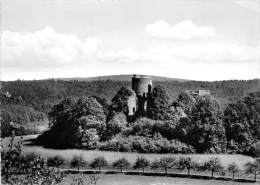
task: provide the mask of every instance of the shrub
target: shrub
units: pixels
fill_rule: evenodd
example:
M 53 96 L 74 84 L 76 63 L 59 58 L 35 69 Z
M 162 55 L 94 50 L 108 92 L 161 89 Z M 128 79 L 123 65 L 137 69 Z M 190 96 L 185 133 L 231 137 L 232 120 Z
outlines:
M 190 157 L 180 157 L 179 162 L 179 166 L 177 166 L 181 169 L 187 169 L 188 173 L 189 176 L 190 174 L 190 170 L 195 168 L 196 167 L 196 163 L 193 161 L 192 160 Z
M 127 159 L 123 157 L 124 158 L 121 158 L 114 162 L 113 165 L 114 168 L 120 168 L 121 170 L 121 172 L 123 172 L 123 168 L 126 168 L 130 166 L 130 164 Z
M 228 171 L 232 172 L 232 177 L 234 181 L 234 174 L 238 172 L 239 170 L 239 169 L 238 165 L 234 162 L 230 164 L 227 169 Z
M 103 157 L 97 157 L 91 162 L 90 167 L 93 168 L 97 168 L 98 166 L 99 170 L 100 171 L 101 171 L 101 167 L 104 167 L 108 165 L 108 164 L 105 158 Z
M 217 172 L 223 169 L 223 167 L 220 162 L 219 159 L 220 158 L 214 158 L 210 159 L 210 160 L 206 162 L 206 166 L 207 170 L 211 171 L 211 175 L 212 173 L 211 177 L 213 178 L 214 176 L 214 172 Z
M 165 174 L 167 175 L 167 172 L 169 168 L 173 168 L 176 164 L 176 159 L 172 157 L 163 157 L 158 160 L 153 161 L 152 165 L 150 166 L 153 168 L 161 168 L 165 170 Z
M 85 166 L 86 164 L 86 162 L 82 155 L 77 155 L 73 156 L 73 157 L 70 164 L 72 166 L 70 167 L 78 168 L 78 172 L 79 170 L 79 168 Z
M 256 160 L 255 162 L 250 162 L 246 164 L 245 165 L 246 169 L 245 169 L 247 174 L 254 174 L 254 179 L 256 182 L 256 178 L 257 174 L 260 170 L 260 166 L 259 161 Z
M 163 138 L 160 134 L 155 137 L 152 138 L 139 136 L 130 136 L 126 137 L 119 135 L 118 135 L 110 140 L 101 143 L 100 142 L 98 147 L 100 150 L 113 151 L 130 152 L 151 153 L 194 153 L 195 151 L 193 147 L 177 140 L 172 140 L 170 141 L 165 138 Z
M 59 167 L 64 164 L 65 160 L 64 158 L 58 155 L 55 156 L 51 157 L 50 156 L 47 160 L 47 162 L 48 166 L 53 167 Z
M 138 157 L 135 162 L 134 167 L 135 169 L 140 168 L 142 168 L 143 173 L 144 173 L 144 169 L 150 166 L 150 161 L 144 157 L 142 156 L 143 157 Z

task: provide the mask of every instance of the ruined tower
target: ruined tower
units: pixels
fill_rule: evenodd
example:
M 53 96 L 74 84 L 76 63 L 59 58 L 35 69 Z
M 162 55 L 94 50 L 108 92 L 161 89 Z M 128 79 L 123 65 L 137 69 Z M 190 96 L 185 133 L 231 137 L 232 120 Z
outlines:
M 137 106 L 136 115 L 142 115 L 142 116 L 146 114 L 147 107 L 147 103 L 150 93 L 151 95 L 152 87 L 152 81 L 148 76 L 138 75 L 133 75 L 132 80 L 132 88 L 135 92 L 137 97 Z

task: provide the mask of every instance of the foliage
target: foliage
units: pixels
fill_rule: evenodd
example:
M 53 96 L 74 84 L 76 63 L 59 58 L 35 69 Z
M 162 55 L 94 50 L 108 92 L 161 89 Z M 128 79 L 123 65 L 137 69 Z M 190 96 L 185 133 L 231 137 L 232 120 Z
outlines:
M 113 115 L 112 119 L 109 120 L 106 124 L 106 131 L 102 134 L 103 140 L 107 140 L 110 139 L 117 134 L 121 132 L 126 128 L 128 123 L 127 122 L 127 118 L 125 114 L 123 113 L 115 113 L 117 114 Z
M 6 104 L 4 103 L 5 99 L 1 97 L 1 113 L 8 111 L 9 112 L 4 114 L 9 116 L 2 117 L 1 126 L 4 123 L 8 124 L 11 120 L 14 122 L 21 123 L 15 118 L 20 117 L 23 119 L 24 115 L 32 115 L 33 119 L 36 120 L 40 119 L 39 123 L 46 119 L 46 116 L 53 106 L 61 101 L 65 98 L 78 98 L 84 96 L 89 96 L 94 95 L 105 99 L 109 102 L 117 91 L 123 86 L 130 87 L 131 85 L 129 81 L 121 81 L 105 80 L 89 81 L 69 80 L 71 81 L 50 79 L 48 80 L 33 80 L 29 81 L 21 80 L 5 82 L 1 82 L 1 94 L 8 91 L 13 97 L 17 98 L 21 97 L 23 102 L 17 101 L 12 104 L 12 108 L 5 108 L 10 102 Z M 259 85 L 259 79 L 253 80 L 234 80 L 210 82 L 200 81 L 186 81 L 182 82 L 176 81 L 154 81 L 153 83 L 155 86 L 159 84 L 165 86 L 168 90 L 171 100 L 177 99 L 180 93 L 188 89 L 208 89 L 212 94 L 215 97 L 220 101 L 221 107 L 225 107 L 229 103 L 234 103 L 251 92 L 260 90 Z M 6 127 L 1 127 L 2 137 L 8 136 L 12 133 L 5 131 Z M 25 111 L 22 113 L 19 112 L 20 109 Z M 103 107 L 103 104 L 97 99 L 97 100 Z M 23 125 L 27 125 L 27 120 Z M 40 114 L 45 117 L 42 119 Z M 19 107 L 19 105 L 23 106 L 25 107 Z
M 79 168 L 82 167 L 86 166 L 86 162 L 82 155 L 74 155 L 70 163 L 71 167 L 78 168 L 78 172 L 79 170 Z
M 205 167 L 206 165 L 207 170 L 211 171 L 212 179 L 214 176 L 214 172 L 217 172 L 223 169 L 223 167 L 220 162 L 218 158 L 214 158 L 210 159 L 210 160 L 206 162 Z
M 93 168 L 97 168 L 98 166 L 99 170 L 100 171 L 101 171 L 101 167 L 104 167 L 108 165 L 108 164 L 105 158 L 103 157 L 98 157 L 94 158 L 94 160 L 90 163 L 90 167 Z
M 247 155 L 256 156 L 256 143 L 258 139 L 259 141 L 260 135 L 260 113 L 259 109 L 260 101 L 259 102 L 260 97 L 260 93 L 252 93 L 246 97 L 242 100 L 238 101 L 237 103 L 228 105 L 224 113 L 224 124 L 226 132 L 227 138 L 227 148 L 232 154 L 233 152 L 247 154 Z
M 97 183 L 101 178 L 101 176 L 99 175 L 91 175 L 85 176 L 87 175 L 79 174 L 81 175 L 76 175 L 72 176 L 72 183 L 71 181 L 70 185 L 96 185 Z
M 188 94 L 184 92 L 180 93 L 177 99 L 178 105 L 183 109 L 186 114 L 190 114 L 196 103 L 196 98 L 191 95 Z
M 185 124 L 183 124 L 183 128 L 186 134 L 186 142 L 190 144 L 196 148 L 197 153 L 221 153 L 225 152 L 225 146 L 226 142 L 225 131 L 222 121 L 222 111 L 217 101 L 213 98 L 209 96 L 203 96 L 198 99 L 190 114 L 189 114 Z
M 171 100 L 167 91 L 165 87 L 159 85 L 154 88 L 150 97 L 148 97 L 147 112 L 147 116 L 152 119 L 157 120 L 163 120 L 167 117 L 166 113 L 169 108 L 171 101 Z
M 53 167 L 59 167 L 64 164 L 65 160 L 64 158 L 58 155 L 50 157 L 47 159 L 47 162 L 48 166 Z
M 144 169 L 150 166 L 150 161 L 144 157 L 142 156 L 140 157 L 138 157 L 135 162 L 134 167 L 135 169 L 142 168 L 144 174 Z
M 126 158 L 124 157 L 122 158 L 120 158 L 113 163 L 113 167 L 116 168 L 120 168 L 121 172 L 123 172 L 123 168 L 126 168 L 130 166 L 130 164 Z
M 161 168 L 165 170 L 165 174 L 167 175 L 167 172 L 169 168 L 173 168 L 176 164 L 176 159 L 172 157 L 163 157 L 158 160 L 153 161 L 151 165 L 152 168 Z
M 4 137 L 11 136 L 11 129 L 10 122 L 13 122 L 17 124 L 17 126 L 15 134 L 18 135 L 24 135 L 35 134 L 39 133 L 38 125 L 44 125 L 47 120 L 47 116 L 43 113 L 36 110 L 29 106 L 21 100 L 17 100 L 14 98 L 8 98 L 0 94 L 1 108 L 1 137 Z
M 189 176 L 190 174 L 190 170 L 195 168 L 197 164 L 195 163 L 197 162 L 191 161 L 193 160 L 189 157 L 180 157 L 179 162 L 179 164 L 178 168 L 181 169 L 187 169 L 188 173 Z
M 50 115 L 52 123 L 52 127 L 45 133 L 38 137 L 38 143 L 42 144 L 46 146 L 65 148 L 70 147 L 79 147 L 92 148 L 96 146 L 100 136 L 105 128 L 105 115 L 102 107 L 97 101 L 94 97 L 83 97 L 76 101 L 76 102 L 71 99 L 66 99 L 53 107 L 53 108 L 49 115 Z
M 158 134 L 158 135 L 152 138 L 139 136 L 133 136 L 123 137 L 119 135 L 111 139 L 111 140 L 100 143 L 98 147 L 100 150 L 113 151 L 130 152 L 151 153 L 194 153 L 195 151 L 193 147 L 177 140 L 170 140 L 170 141 Z
M 246 168 L 245 170 L 247 174 L 254 174 L 254 179 L 256 182 L 256 177 L 260 170 L 260 163 L 257 159 L 256 161 L 247 163 L 246 165 L 245 163 L 245 168 Z
M 234 162 L 230 164 L 227 169 L 228 171 L 232 172 L 233 178 L 234 181 L 234 174 L 238 172 L 239 170 L 239 169 L 238 165 Z
M 44 115 L 49 111 L 50 129 L 37 138 L 37 143 L 47 147 L 58 148 L 74 148 L 128 151 L 166 153 L 192 153 L 196 152 L 203 153 L 240 153 L 255 156 L 257 151 L 256 144 L 259 140 L 260 130 L 259 115 L 260 105 L 259 100 L 260 92 L 251 93 L 243 99 L 235 103 L 234 101 L 253 90 L 259 90 L 257 85 L 260 80 L 242 81 L 212 82 L 199 82 L 189 81 L 180 83 L 174 82 L 154 82 L 155 86 L 152 93 L 148 95 L 148 118 L 141 117 L 130 121 L 127 116 L 128 112 L 128 98 L 135 95 L 134 91 L 127 86 L 131 85 L 127 82 L 99 81 L 91 82 L 43 80 L 44 81 L 20 81 L 4 83 L 4 91 L 9 91 L 12 95 L 13 100 L 5 98 L 2 92 L 1 97 L 5 102 L 5 106 L 12 105 L 8 110 L 22 114 L 29 118 L 35 118 L 34 114 L 30 115 L 27 111 L 19 111 L 23 106 L 30 107 L 31 112 L 35 110 Z M 193 96 L 182 92 L 188 89 L 209 89 L 212 93 L 221 103 L 211 96 Z M 225 109 L 223 117 L 223 101 L 227 96 L 232 97 L 227 100 L 233 102 Z M 1 125 L 6 132 L 5 135 L 10 134 L 9 122 Z M 19 132 L 24 133 L 31 130 L 22 126 Z M 4 114 L 6 120 L 12 120 L 10 115 Z M 112 98 L 110 105 L 106 101 Z M 87 95 L 89 97 L 79 98 Z M 241 86 L 245 85 L 248 89 Z M 114 92 L 116 94 L 112 99 Z
M 5 183 L 13 185 L 20 184 L 52 184 L 59 183 L 62 181 L 64 174 L 60 172 L 49 167 L 46 160 L 39 155 L 34 153 L 23 154 L 21 150 L 20 143 L 14 144 L 13 136 L 7 151 L 1 153 L 1 167 L 2 177 L 2 183 Z

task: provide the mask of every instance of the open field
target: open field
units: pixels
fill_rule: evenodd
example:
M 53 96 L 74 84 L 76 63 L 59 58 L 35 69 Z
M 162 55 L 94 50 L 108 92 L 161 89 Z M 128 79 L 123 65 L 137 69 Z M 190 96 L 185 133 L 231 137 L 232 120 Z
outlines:
M 125 175 L 120 175 L 116 174 L 118 175 L 101 175 L 99 180 L 97 181 L 97 185 L 191 185 L 189 184 L 196 185 L 247 185 L 254 185 L 258 183 L 243 183 L 228 181 L 207 180 L 195 179 L 179 178 L 161 177 L 141 176 L 135 175 L 131 176 Z M 66 177 L 61 184 L 66 185 L 70 185 L 72 178 L 74 178 L 79 175 L 73 175 Z M 82 179 L 88 179 L 88 175 L 84 175 Z
M 109 163 L 113 162 L 121 157 L 126 157 L 131 163 L 135 162 L 136 158 L 139 156 L 143 156 L 152 161 L 153 160 L 161 157 L 162 156 L 172 156 L 177 157 L 184 156 L 188 156 L 199 162 L 205 161 L 213 157 L 218 157 L 225 168 L 232 162 L 236 162 L 241 169 L 243 169 L 245 163 L 255 160 L 251 157 L 242 155 L 234 154 L 233 155 L 229 154 L 173 154 L 142 154 L 138 153 L 118 152 L 101 151 L 93 150 L 70 149 L 48 149 L 41 146 L 34 146 L 30 145 L 31 141 L 29 140 L 36 138 L 38 135 L 31 135 L 29 136 L 23 136 L 22 139 L 22 149 L 25 153 L 30 152 L 35 152 L 40 154 L 46 158 L 50 156 L 59 155 L 63 157 L 67 160 L 71 160 L 74 155 L 83 155 L 86 161 L 90 161 L 98 156 L 104 156 Z M 8 145 L 10 138 L 4 138 L 2 141 L 2 146 L 4 150 Z M 21 138 L 19 135 L 15 139 L 17 142 Z

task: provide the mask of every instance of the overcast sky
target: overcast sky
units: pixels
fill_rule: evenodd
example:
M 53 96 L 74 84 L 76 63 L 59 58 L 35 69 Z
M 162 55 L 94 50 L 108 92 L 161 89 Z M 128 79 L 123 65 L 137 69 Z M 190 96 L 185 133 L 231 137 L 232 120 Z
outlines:
M 119 74 L 144 74 L 198 80 L 210 80 L 247 79 L 260 78 L 260 0 L 83 0 L 2 0 L 1 33 L 1 80 L 38 79 L 62 77 L 84 77 Z

